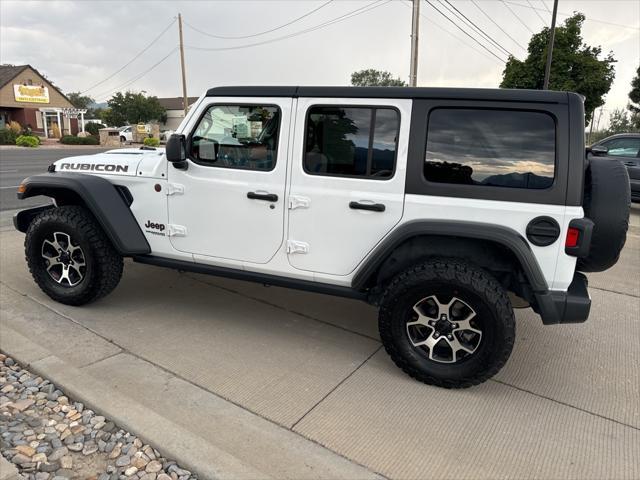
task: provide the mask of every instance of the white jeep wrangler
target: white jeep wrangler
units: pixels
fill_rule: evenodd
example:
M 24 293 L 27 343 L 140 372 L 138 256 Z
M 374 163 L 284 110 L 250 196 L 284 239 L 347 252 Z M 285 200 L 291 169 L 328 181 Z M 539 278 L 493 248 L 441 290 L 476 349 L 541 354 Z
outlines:
M 583 100 L 578 94 L 545 91 L 409 88 L 297 87 L 225 87 L 209 89 L 194 105 L 164 150 L 147 148 L 120 150 L 59 160 L 45 174 L 28 177 L 19 188 L 19 199 L 46 194 L 54 204 L 22 211 L 13 218 L 17 229 L 26 233 L 26 259 L 35 281 L 48 296 L 64 304 L 81 305 L 107 295 L 119 284 L 125 256 L 142 263 L 360 299 L 380 307 L 379 328 L 383 344 L 395 363 L 415 379 L 445 387 L 465 387 L 483 382 L 499 371 L 511 353 L 515 335 L 514 307 L 532 307 L 546 324 L 586 321 L 591 306 L 584 272 L 605 270 L 616 262 L 626 237 L 630 204 L 629 181 L 622 163 L 585 158 Z

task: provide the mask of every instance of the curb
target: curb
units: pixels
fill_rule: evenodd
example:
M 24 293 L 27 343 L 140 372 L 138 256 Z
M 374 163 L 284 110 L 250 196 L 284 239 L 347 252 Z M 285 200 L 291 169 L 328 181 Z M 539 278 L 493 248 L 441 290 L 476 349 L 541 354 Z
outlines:
M 138 385 L 110 376 L 102 378 L 73 365 L 52 354 L 47 347 L 32 341 L 4 323 L 0 337 L 0 349 L 34 373 L 48 379 L 74 400 L 99 413 L 160 451 L 163 457 L 174 460 L 203 479 L 257 479 L 286 478 L 293 480 L 338 480 L 381 480 L 385 477 L 293 431 L 271 423 L 213 394 L 208 404 L 207 414 L 228 419 L 210 424 L 210 429 L 194 431 L 180 424 L 181 415 L 164 416 L 162 410 L 155 411 L 153 398 L 141 397 L 137 391 L 127 396 L 128 389 L 136 389 Z M 99 363 L 128 353 L 121 351 L 103 358 Z M 233 428 L 234 433 L 223 429 L 218 432 L 217 428 Z M 97 362 L 86 365 L 92 368 Z M 149 364 L 150 368 L 157 369 L 155 365 Z
M 23 480 L 24 478 L 18 471 L 16 466 L 4 458 L 4 456 L 0 455 L 0 480 Z
M 82 402 L 88 407 L 112 420 L 121 428 L 133 432 L 145 442 L 157 447 L 165 457 L 178 460 L 181 465 L 206 479 L 225 479 L 270 478 L 269 476 L 243 463 L 238 459 L 210 444 L 204 439 L 190 432 L 179 425 L 161 416 L 139 403 L 112 390 L 101 382 L 64 362 L 53 354 L 31 362 L 28 355 L 22 355 L 14 349 L 8 348 L 8 344 L 19 344 L 32 352 L 43 352 L 43 348 L 21 335 L 4 327 L 3 334 L 4 340 L 12 336 L 16 342 L 8 341 L 1 347 L 5 352 L 27 368 L 58 385 L 69 397 Z

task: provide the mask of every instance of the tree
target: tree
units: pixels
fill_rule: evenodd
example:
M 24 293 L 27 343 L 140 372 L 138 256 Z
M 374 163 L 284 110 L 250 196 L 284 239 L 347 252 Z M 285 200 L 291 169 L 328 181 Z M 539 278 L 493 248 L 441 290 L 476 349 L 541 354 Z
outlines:
M 94 99 L 89 96 L 83 95 L 79 92 L 72 92 L 65 94 L 69 100 L 74 106 L 76 108 L 82 109 L 86 109 L 85 118 L 99 118 L 100 109 L 93 108 L 96 104 Z
M 640 132 L 640 128 L 633 122 L 638 120 L 634 112 L 629 113 L 630 106 L 628 104 L 627 109 L 622 108 L 618 108 L 612 111 L 609 117 L 608 127 L 606 129 L 593 132 L 589 139 L 589 143 L 592 144 L 597 142 L 609 136 L 620 133 Z
M 626 133 L 632 130 L 631 122 L 629 116 L 625 110 L 621 108 L 617 108 L 611 113 L 609 117 L 609 126 L 607 130 L 607 135 L 611 135 L 619 133 Z
M 609 92 L 615 75 L 614 63 L 616 62 L 611 52 L 603 59 L 598 58 L 602 52 L 601 47 L 588 46 L 582 41 L 581 30 L 585 17 L 582 13 L 577 13 L 565 20 L 564 25 L 556 28 L 549 87 L 553 90 L 563 90 L 577 92 L 585 97 L 585 111 L 587 122 L 591 120 L 593 111 L 604 104 L 604 96 Z M 542 89 L 550 28 L 544 28 L 540 33 L 534 34 L 529 43 L 527 58 L 522 61 L 510 56 L 503 72 L 502 88 L 517 88 Z
M 631 114 L 631 123 L 635 129 L 640 130 L 640 65 L 636 72 L 636 77 L 632 80 L 631 85 L 632 89 L 629 93 L 630 102 L 627 107 Z
M 125 124 L 144 123 L 154 120 L 162 120 L 166 118 L 166 109 L 160 105 L 156 96 L 146 96 L 142 93 L 127 92 L 124 94 L 118 92 L 107 101 L 108 107 L 102 111 L 101 116 L 102 120 L 107 124 L 113 126 L 120 126 Z
M 66 95 L 69 100 L 74 106 L 75 108 L 84 109 L 89 109 L 91 105 L 95 104 L 95 100 L 89 96 L 84 96 L 79 92 L 71 92 L 66 94 Z
M 406 82 L 405 82 L 399 78 L 394 78 L 391 72 L 372 69 L 364 69 L 351 74 L 351 82 L 352 86 L 407 86 Z

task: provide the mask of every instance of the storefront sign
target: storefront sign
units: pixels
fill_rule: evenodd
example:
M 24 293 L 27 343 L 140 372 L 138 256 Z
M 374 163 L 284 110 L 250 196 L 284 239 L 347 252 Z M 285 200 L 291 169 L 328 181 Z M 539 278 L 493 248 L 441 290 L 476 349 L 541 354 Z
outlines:
M 14 94 L 16 102 L 37 103 L 41 103 L 48 104 L 50 101 L 48 87 L 33 85 L 14 85 Z
M 76 118 L 79 116 L 78 115 L 86 113 L 87 109 L 71 108 L 62 108 L 61 110 L 65 117 L 70 118 Z
M 150 133 L 151 130 L 149 125 L 145 124 L 138 124 L 137 123 L 136 128 L 137 133 L 142 134 L 146 134 Z

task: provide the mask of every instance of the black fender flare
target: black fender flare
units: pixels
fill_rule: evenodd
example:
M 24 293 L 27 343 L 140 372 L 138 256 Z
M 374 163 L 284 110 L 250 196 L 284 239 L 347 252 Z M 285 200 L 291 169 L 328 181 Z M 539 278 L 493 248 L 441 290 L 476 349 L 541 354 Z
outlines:
M 86 207 L 94 216 L 118 252 L 124 256 L 147 254 L 151 252 L 148 242 L 123 196 L 112 183 L 102 177 L 84 174 L 51 172 L 28 177 L 22 183 L 18 198 L 23 199 L 39 195 L 48 196 L 54 198 L 67 192 L 72 192 L 80 198 Z M 18 230 L 25 232 L 34 216 L 41 211 L 42 206 L 35 209 L 30 209 L 19 212 L 14 219 L 14 224 Z
M 420 220 L 408 222 L 398 227 L 371 252 L 355 274 L 352 281 L 352 287 L 358 290 L 364 290 L 368 282 L 389 255 L 403 243 L 413 237 L 425 235 L 431 235 L 457 237 L 493 241 L 505 247 L 511 251 L 519 262 L 533 292 L 544 292 L 548 291 L 548 285 L 537 261 L 527 241 L 516 231 L 507 227 L 476 222 L 436 220 Z

